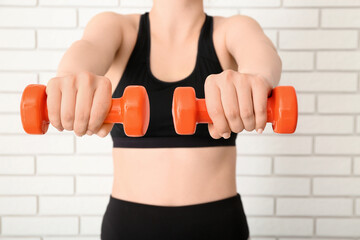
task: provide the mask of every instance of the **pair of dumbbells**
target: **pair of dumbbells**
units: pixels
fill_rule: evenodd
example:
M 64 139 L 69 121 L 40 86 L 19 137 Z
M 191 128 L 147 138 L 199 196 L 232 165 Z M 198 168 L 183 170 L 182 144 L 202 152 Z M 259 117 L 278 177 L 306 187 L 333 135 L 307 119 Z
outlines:
M 103 123 L 122 123 L 124 127 L 124 131 L 127 136 L 136 137 L 144 136 L 148 128 L 150 115 L 150 108 L 148 96 L 146 90 L 143 86 L 133 86 L 126 87 L 121 98 L 112 99 L 111 108 Z M 205 99 L 197 99 L 193 87 L 177 87 L 173 93 L 172 112 L 176 134 L 190 135 L 195 133 L 197 123 L 212 123 L 207 111 L 206 106 Z M 267 103 L 267 122 L 272 123 L 273 130 L 277 133 L 293 133 L 296 128 L 298 116 L 297 101 L 296 93 L 294 88 L 290 86 L 280 86 L 273 89 Z M 49 123 L 46 100 L 46 85 L 32 84 L 26 87 L 22 95 L 20 110 L 21 115 L 22 125 L 26 133 L 31 134 L 45 134 L 49 128 Z

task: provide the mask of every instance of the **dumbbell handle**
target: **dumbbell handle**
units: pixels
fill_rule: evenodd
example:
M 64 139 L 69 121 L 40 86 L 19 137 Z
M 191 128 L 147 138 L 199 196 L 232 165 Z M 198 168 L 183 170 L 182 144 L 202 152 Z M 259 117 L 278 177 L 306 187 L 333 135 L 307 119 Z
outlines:
M 104 123 L 118 123 L 123 122 L 123 115 L 120 113 L 122 112 L 121 105 L 122 99 L 120 98 L 116 98 L 111 100 L 111 107 L 104 121 Z M 44 112 L 45 120 L 48 124 L 49 123 L 47 107 L 47 104 L 45 104 L 45 106 L 43 110 Z
M 206 103 L 205 99 L 196 99 L 197 118 L 197 122 L 200 123 L 213 123 L 209 115 L 206 107 Z M 267 122 L 273 122 L 273 117 L 271 104 L 273 104 L 273 98 L 268 98 L 267 107 Z
M 118 123 L 123 122 L 123 113 L 122 115 L 123 109 L 120 107 L 123 106 L 123 99 L 121 98 L 115 98 L 111 100 L 111 106 L 110 110 L 107 115 L 104 121 L 104 123 Z

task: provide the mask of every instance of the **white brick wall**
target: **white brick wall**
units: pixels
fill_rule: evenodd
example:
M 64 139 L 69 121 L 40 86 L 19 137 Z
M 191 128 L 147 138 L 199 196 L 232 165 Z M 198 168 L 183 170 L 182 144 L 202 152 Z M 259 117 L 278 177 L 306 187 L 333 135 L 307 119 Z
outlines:
M 278 135 L 273 133 L 269 123 L 262 137 L 250 131 L 239 134 L 237 141 L 237 157 L 236 178 L 238 191 L 242 197 L 250 228 L 251 238 L 255 240 L 339 240 L 347 239 L 360 240 L 360 0 L 204 0 L 205 10 L 210 15 L 230 16 L 239 13 L 253 17 L 261 24 L 265 33 L 277 48 L 284 64 L 280 85 L 293 85 L 298 92 L 299 114 L 297 133 L 292 135 Z M 22 130 L 19 112 L 20 95 L 27 84 L 34 83 L 46 84 L 55 74 L 60 58 L 72 42 L 80 38 L 84 28 L 91 17 L 100 12 L 111 11 L 122 13 L 141 13 L 150 9 L 152 4 L 150 0 L 0 0 L 0 240 L 92 240 L 99 239 L 101 221 L 108 202 L 113 180 L 112 145 L 110 136 L 103 138 L 92 136 L 77 137 L 70 131 L 59 132 L 51 126 L 46 136 L 29 136 Z

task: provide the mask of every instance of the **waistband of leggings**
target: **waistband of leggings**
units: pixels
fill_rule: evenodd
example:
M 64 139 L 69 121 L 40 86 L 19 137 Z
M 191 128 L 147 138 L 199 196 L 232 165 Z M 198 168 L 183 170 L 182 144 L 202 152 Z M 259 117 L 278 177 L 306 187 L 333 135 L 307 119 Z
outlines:
M 123 208 L 121 207 L 129 208 L 148 209 L 155 209 L 161 211 L 162 209 L 168 211 L 174 210 L 175 211 L 182 210 L 203 209 L 221 207 L 228 206 L 237 205 L 241 202 L 241 198 L 239 193 L 236 194 L 236 195 L 226 198 L 218 200 L 201 203 L 188 205 L 174 206 L 168 206 L 156 205 L 141 203 L 115 198 L 110 194 L 110 198 L 109 203 L 113 208 Z

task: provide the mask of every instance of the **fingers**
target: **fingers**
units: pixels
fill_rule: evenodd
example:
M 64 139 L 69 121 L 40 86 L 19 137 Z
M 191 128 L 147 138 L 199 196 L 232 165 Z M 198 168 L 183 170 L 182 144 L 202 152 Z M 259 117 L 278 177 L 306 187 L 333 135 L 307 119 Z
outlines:
M 216 85 L 215 80 L 216 76 L 210 74 L 206 80 L 204 85 L 205 95 L 205 100 L 208 113 L 213 123 L 208 125 L 210 136 L 216 139 L 221 137 L 228 138 L 230 135 L 230 130 L 225 115 L 221 100 L 219 87 Z M 222 135 L 227 134 L 224 136 Z
M 60 106 L 62 94 L 58 86 L 55 78 L 52 78 L 48 83 L 46 89 L 47 99 L 47 103 L 48 117 L 51 124 L 59 131 L 63 131 L 64 129 L 61 122 L 61 110 Z
M 74 133 L 78 136 L 82 136 L 87 132 L 89 119 L 90 119 L 90 113 L 92 105 L 93 99 L 93 97 L 95 89 L 92 83 L 87 79 L 86 78 L 82 79 L 79 78 L 78 85 L 78 89 L 76 97 L 75 115 L 74 126 Z
M 268 92 L 272 89 L 268 81 L 260 76 L 256 75 L 240 73 L 232 70 L 226 70 L 219 74 L 209 75 L 205 82 L 205 99 L 208 113 L 213 123 L 208 125 L 209 131 L 211 136 L 216 139 L 221 137 L 228 138 L 225 134 L 230 136 L 231 131 L 237 133 L 241 132 L 244 129 L 251 131 L 257 129 L 261 134 L 267 123 L 267 110 Z
M 249 83 L 249 79 L 244 75 L 240 75 L 240 78 L 234 81 L 234 84 L 237 92 L 239 108 L 240 108 L 240 114 L 241 120 L 245 129 L 248 131 L 252 131 L 255 127 L 255 117 L 254 113 L 251 86 Z
M 268 88 L 264 87 L 260 84 L 254 83 L 252 89 L 253 101 L 254 105 L 255 119 L 256 123 L 255 125 L 255 129 L 260 133 L 264 130 L 266 125 L 267 119 L 267 110 L 268 92 L 269 94 Z
M 243 122 L 242 121 L 240 117 L 239 103 L 236 89 L 234 85 L 232 80 L 231 80 L 227 82 L 229 83 L 224 84 L 220 87 L 222 104 L 227 121 L 229 125 L 231 131 L 236 133 L 241 132 L 244 128 Z
M 88 122 L 88 127 L 87 127 L 90 132 L 89 135 L 91 135 L 91 133 L 97 133 L 100 129 L 102 126 L 105 119 L 106 118 L 111 106 L 112 100 L 111 95 L 112 97 L 112 92 L 111 83 L 109 79 L 105 78 L 100 80 L 95 91 L 94 95 L 90 114 L 90 118 Z
M 61 101 L 61 122 L 64 129 L 69 130 L 73 130 L 74 119 L 75 115 L 75 110 L 76 96 L 77 90 L 76 88 L 75 77 L 68 77 L 65 82 L 64 80 L 63 82 L 60 89 L 62 94 Z
M 110 80 L 105 77 L 86 72 L 83 72 L 76 75 L 71 75 L 63 77 L 56 77 L 51 79 L 48 84 L 46 89 L 49 120 L 54 127 L 61 131 L 64 129 L 69 130 L 74 130 L 74 133 L 78 136 L 83 136 L 86 132 L 89 136 L 101 130 L 101 132 L 97 135 L 104 137 L 111 131 L 113 124 L 103 124 L 104 121 L 110 109 L 112 101 L 112 88 Z

